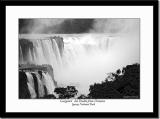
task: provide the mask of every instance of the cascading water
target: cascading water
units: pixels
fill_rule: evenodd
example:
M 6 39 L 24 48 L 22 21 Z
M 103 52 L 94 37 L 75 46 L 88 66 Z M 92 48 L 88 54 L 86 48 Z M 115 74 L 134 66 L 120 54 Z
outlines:
M 53 92 L 55 88 L 52 78 L 48 73 L 44 74 L 46 73 L 42 73 L 43 78 L 42 81 L 45 85 L 47 89 L 47 94 L 50 95 L 48 94 L 53 94 Z M 49 80 L 46 80 L 47 79 Z
M 55 87 L 54 84 L 52 77 L 48 74 L 50 73 L 44 72 L 42 72 L 42 76 L 40 76 L 40 74 L 36 71 L 27 71 L 26 69 L 25 74 L 27 78 L 27 84 L 30 95 L 30 98 L 41 98 L 47 95 L 53 95 L 51 94 L 57 95 L 54 92 Z
M 138 45 L 133 42 L 132 44 L 132 48 L 131 52 L 127 51 L 129 47 L 125 48 L 121 44 L 125 42 L 127 46 L 131 42 L 121 38 L 115 37 L 111 37 L 107 35 L 95 35 L 83 34 L 79 35 L 75 34 L 68 34 L 70 35 L 64 34 L 59 34 L 57 35 L 63 38 L 53 37 L 55 35 L 38 35 L 35 37 L 31 36 L 20 36 L 19 50 L 19 58 L 20 64 L 31 64 L 40 65 L 47 64 L 51 65 L 53 69 L 54 79 L 49 75 L 42 72 L 43 77 L 41 80 L 37 74 L 37 78 L 39 83 L 45 84 L 48 94 L 53 94 L 55 86 L 54 81 L 55 79 L 59 86 L 75 85 L 79 92 L 86 94 L 88 93 L 89 85 L 93 84 L 93 83 L 102 81 L 106 78 L 106 73 L 109 72 L 114 71 L 120 67 L 124 66 L 129 63 L 139 61 L 139 58 L 135 59 L 131 57 L 129 61 L 130 62 L 126 62 L 126 57 L 123 57 L 123 54 L 131 54 L 135 45 Z M 29 85 L 29 89 L 33 96 L 31 97 L 35 97 L 34 88 L 31 80 L 32 80 L 28 73 L 27 74 Z M 42 90 L 39 92 L 39 96 L 43 96 L 44 94 Z M 116 47 L 116 42 L 120 45 Z M 122 57 L 118 56 L 122 54 Z M 39 87 L 43 87 L 40 84 Z M 138 54 L 140 53 L 135 52 Z
M 33 78 L 31 73 L 30 72 L 26 72 L 26 74 L 28 82 L 27 84 L 29 88 L 29 93 L 30 91 L 31 98 L 36 98 L 37 96 L 36 92 L 35 91 L 35 87 Z

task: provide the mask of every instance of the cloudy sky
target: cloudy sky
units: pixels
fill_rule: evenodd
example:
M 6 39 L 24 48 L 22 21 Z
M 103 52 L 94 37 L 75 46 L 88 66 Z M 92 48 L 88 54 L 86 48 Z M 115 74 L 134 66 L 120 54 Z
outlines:
M 19 33 L 27 33 L 27 34 L 31 33 L 36 34 L 49 34 L 53 33 L 62 34 L 66 34 L 85 33 L 115 33 L 133 31 L 133 30 L 135 31 L 139 30 L 139 19 L 129 19 L 111 18 L 105 18 L 99 19 L 101 18 L 95 19 L 74 19 L 66 18 L 68 19 L 58 18 L 38 18 L 34 19 L 19 19 Z

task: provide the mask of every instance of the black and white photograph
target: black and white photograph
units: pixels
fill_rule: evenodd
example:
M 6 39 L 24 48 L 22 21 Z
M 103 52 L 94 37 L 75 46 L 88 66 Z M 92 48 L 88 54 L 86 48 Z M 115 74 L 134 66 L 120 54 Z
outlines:
M 156 0 L 146 2 L 134 1 L 113 2 L 109 1 L 81 2 L 76 1 L 66 2 L 57 1 L 47 2 L 38 2 L 33 4 L 29 2 L 23 3 L 18 2 L 15 4 L 6 2 L 3 6 L 4 13 L 3 20 L 3 27 L 4 34 L 2 34 L 5 40 L 5 56 L 6 60 L 5 67 L 5 80 L 2 79 L 1 87 L 4 86 L 3 91 L 2 113 L 3 117 L 12 117 L 51 118 L 113 118 L 154 117 L 158 117 L 158 40 L 158 5 Z
M 140 29 L 141 23 L 139 18 L 18 18 L 18 25 L 18 61 L 19 78 L 18 81 L 18 99 L 140 99 L 141 95 L 140 94 L 140 44 Z

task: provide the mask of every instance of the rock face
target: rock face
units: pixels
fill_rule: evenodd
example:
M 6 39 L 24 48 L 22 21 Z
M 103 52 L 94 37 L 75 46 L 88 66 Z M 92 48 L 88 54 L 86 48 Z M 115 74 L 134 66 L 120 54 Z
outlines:
M 31 97 L 30 93 L 28 89 L 27 82 L 27 77 L 25 73 L 26 72 L 20 71 L 19 72 L 19 98 L 22 99 L 27 99 Z
M 55 97 L 54 94 L 54 90 L 57 86 L 57 84 L 54 79 L 53 70 L 51 66 L 49 65 L 20 65 L 19 68 L 19 98 L 22 99 L 27 99 L 31 98 L 33 99 L 38 98 Z

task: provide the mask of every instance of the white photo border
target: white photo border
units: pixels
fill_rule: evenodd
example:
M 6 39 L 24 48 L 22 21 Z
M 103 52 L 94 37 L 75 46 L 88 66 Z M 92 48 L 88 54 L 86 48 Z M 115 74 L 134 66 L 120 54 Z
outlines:
M 6 9 L 6 112 L 153 112 L 153 6 L 7 6 Z M 58 99 L 52 100 L 24 100 L 18 99 L 18 18 L 141 18 L 140 41 L 140 49 L 141 53 L 140 60 L 140 68 L 141 73 L 140 77 L 141 87 L 140 99 L 120 99 L 116 100 L 110 99 L 106 99 L 106 103 L 96 103 L 96 106 L 82 106 L 74 107 L 70 104 L 61 103 Z

